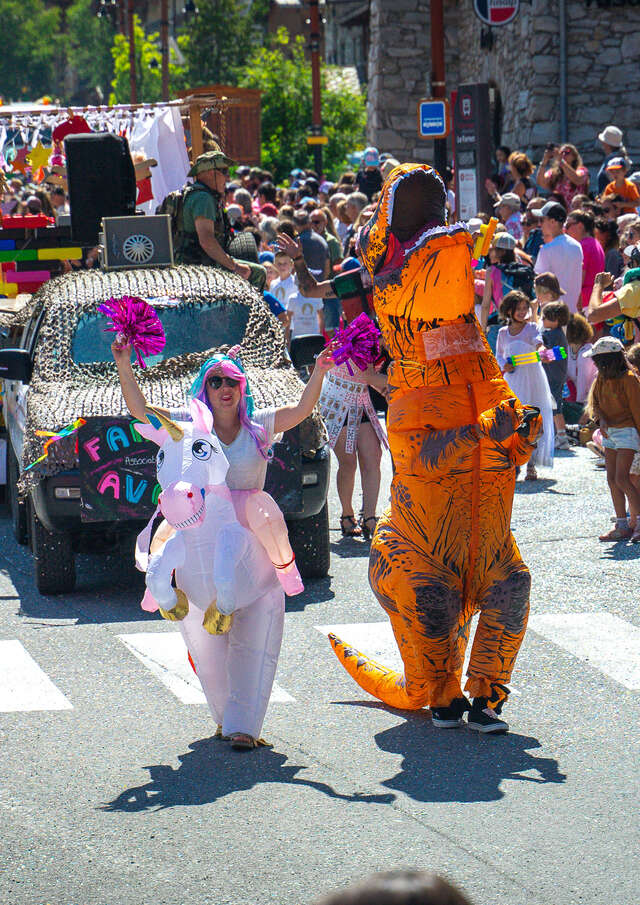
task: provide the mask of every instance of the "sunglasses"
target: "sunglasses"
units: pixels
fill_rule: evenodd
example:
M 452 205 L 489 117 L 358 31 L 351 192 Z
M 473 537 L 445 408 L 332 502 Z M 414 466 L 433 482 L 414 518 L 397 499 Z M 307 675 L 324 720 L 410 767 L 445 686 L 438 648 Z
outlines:
M 222 377 L 217 375 L 213 375 L 207 379 L 207 384 L 215 390 L 219 390 L 223 385 L 229 388 L 236 388 L 239 384 L 239 380 L 228 377 Z

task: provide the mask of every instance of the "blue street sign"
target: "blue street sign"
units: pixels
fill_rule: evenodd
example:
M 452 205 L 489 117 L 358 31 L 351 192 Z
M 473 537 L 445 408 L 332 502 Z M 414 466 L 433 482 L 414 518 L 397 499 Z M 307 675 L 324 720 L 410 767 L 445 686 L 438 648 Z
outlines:
M 419 102 L 418 119 L 418 127 L 420 137 L 427 138 L 444 138 L 449 134 L 450 128 L 449 106 L 447 99 L 430 99 Z

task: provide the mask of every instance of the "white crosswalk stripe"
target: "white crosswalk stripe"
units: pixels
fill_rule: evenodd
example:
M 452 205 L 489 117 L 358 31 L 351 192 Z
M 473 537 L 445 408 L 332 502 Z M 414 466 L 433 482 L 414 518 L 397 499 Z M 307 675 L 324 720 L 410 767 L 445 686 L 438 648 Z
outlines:
M 543 614 L 531 616 L 528 625 L 529 629 L 630 690 L 640 690 L 640 629 L 614 615 L 604 612 L 585 613 Z M 390 668 L 402 671 L 402 662 L 389 621 L 369 623 L 359 623 L 315 626 L 318 631 L 326 635 L 333 633 L 360 652 Z M 463 673 L 466 673 L 475 627 L 475 622 L 471 632 Z M 518 694 L 516 689 L 512 688 L 513 693 Z
M 535 632 L 594 668 L 602 672 L 629 690 L 640 690 L 640 629 L 633 625 L 607 612 L 544 614 L 532 616 L 529 621 L 529 627 Z
M 1 640 L 0 645 L 0 712 L 63 710 L 72 710 L 73 706 L 54 684 L 18 640 Z
M 187 659 L 187 650 L 180 633 L 173 631 L 128 634 L 117 636 L 127 647 L 149 670 L 157 678 L 182 702 L 188 704 L 204 704 L 206 701 L 199 681 Z M 288 703 L 296 700 L 275 682 L 271 696 L 271 703 Z

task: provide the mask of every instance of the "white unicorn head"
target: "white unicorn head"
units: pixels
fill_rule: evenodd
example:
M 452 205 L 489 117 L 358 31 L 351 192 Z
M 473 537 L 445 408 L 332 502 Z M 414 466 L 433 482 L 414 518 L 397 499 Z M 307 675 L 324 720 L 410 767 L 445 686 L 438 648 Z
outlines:
M 229 466 L 218 439 L 213 433 L 213 416 L 208 407 L 195 398 L 189 407 L 193 421 L 176 423 L 156 408 L 148 406 L 146 412 L 150 423 L 137 424 L 136 428 L 141 435 L 157 444 L 160 448 L 157 455 L 157 476 L 163 491 L 158 498 L 162 514 L 173 527 L 180 530 L 189 529 L 201 524 L 205 517 L 205 499 L 207 492 L 224 483 Z

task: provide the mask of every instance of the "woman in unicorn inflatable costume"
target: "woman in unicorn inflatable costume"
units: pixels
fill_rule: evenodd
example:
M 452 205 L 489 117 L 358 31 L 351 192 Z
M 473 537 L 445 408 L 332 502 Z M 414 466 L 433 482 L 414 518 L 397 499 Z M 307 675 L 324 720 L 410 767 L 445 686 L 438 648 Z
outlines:
M 238 521 L 256 535 L 274 565 L 281 588 L 265 594 L 254 625 L 247 625 L 248 637 L 240 644 L 217 635 L 207 635 L 202 628 L 202 615 L 192 608 L 179 623 L 220 734 L 231 739 L 234 749 L 253 748 L 257 744 L 274 678 L 282 638 L 284 619 L 284 591 L 290 595 L 301 593 L 303 586 L 288 539 L 286 524 L 277 503 L 263 490 L 271 444 L 284 432 L 293 428 L 311 414 L 320 395 L 325 374 L 333 367 L 332 347 L 328 347 L 318 357 L 312 374 L 297 405 L 255 410 L 249 385 L 236 349 L 214 355 L 204 363 L 189 392 L 190 398 L 205 404 L 213 416 L 213 428 L 229 466 L 226 479 Z M 132 416 L 143 423 L 148 422 L 146 401 L 134 375 L 131 364 L 131 346 L 114 341 L 111 348 L 118 371 L 123 397 Z M 189 410 L 152 410 L 178 422 L 193 420 Z M 146 593 L 143 607 L 154 611 L 157 606 Z M 250 681 L 251 673 L 260 672 L 259 681 Z M 255 702 L 242 701 L 247 695 L 255 697 Z M 234 675 L 242 687 L 233 688 Z M 242 611 L 248 615 L 252 607 Z

